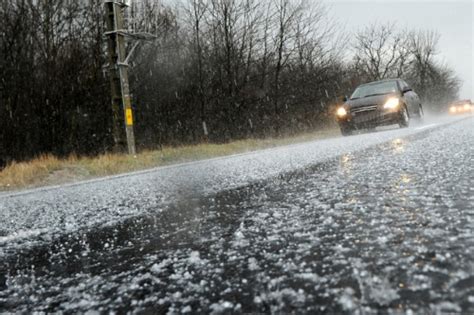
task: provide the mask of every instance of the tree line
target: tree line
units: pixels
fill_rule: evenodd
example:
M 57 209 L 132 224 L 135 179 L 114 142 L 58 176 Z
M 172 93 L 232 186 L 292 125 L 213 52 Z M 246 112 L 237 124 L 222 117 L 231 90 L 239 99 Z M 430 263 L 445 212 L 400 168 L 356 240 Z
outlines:
M 147 32 L 158 36 L 153 42 L 142 42 L 132 57 L 130 72 L 137 141 L 140 148 L 156 148 L 161 146 L 209 141 L 218 143 L 250 137 L 282 136 L 316 129 L 332 118 L 331 107 L 360 83 L 392 77 L 404 77 L 420 95 L 425 106 L 437 111 L 457 97 L 460 82 L 448 66 L 437 61 L 439 35 L 433 31 L 399 29 L 393 24 L 374 24 L 354 33 L 345 32 L 331 16 L 331 12 L 321 2 L 298 0 L 184 0 L 167 4 L 154 0 L 135 0 L 127 11 L 127 28 L 133 32 Z M 0 165 L 12 160 L 28 159 L 43 153 L 91 155 L 112 149 L 110 90 L 104 66 L 106 62 L 102 0 L 13 0 L 0 3 L 0 124 Z

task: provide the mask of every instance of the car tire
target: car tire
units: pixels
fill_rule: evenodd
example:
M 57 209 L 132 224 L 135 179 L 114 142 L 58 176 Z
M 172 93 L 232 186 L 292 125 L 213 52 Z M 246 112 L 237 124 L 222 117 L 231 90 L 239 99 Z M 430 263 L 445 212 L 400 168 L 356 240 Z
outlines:
M 352 135 L 353 129 L 349 127 L 345 127 L 341 126 L 340 131 L 341 129 L 341 134 L 344 136 L 348 136 Z
M 423 112 L 421 104 L 420 103 L 417 109 L 416 116 L 416 118 L 419 120 L 421 120 L 423 116 Z
M 406 107 L 407 106 L 403 106 L 400 112 L 399 124 L 400 128 L 407 128 L 409 125 L 409 116 L 408 111 Z

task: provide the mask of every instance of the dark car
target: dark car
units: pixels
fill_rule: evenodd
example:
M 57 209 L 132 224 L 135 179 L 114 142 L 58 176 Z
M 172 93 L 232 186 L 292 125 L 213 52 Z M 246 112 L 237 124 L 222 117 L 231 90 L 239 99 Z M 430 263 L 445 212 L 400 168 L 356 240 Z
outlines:
M 451 103 L 449 107 L 449 113 L 452 114 L 462 114 L 473 113 L 474 111 L 474 104 L 472 104 L 471 100 L 461 100 Z
M 336 116 L 343 135 L 350 135 L 354 130 L 363 129 L 372 129 L 378 126 L 397 124 L 401 127 L 407 127 L 411 118 L 421 118 L 423 114 L 422 106 L 419 97 L 405 81 L 401 79 L 390 79 L 359 85 L 349 99 L 345 98 L 345 103 L 341 106 L 337 108 Z

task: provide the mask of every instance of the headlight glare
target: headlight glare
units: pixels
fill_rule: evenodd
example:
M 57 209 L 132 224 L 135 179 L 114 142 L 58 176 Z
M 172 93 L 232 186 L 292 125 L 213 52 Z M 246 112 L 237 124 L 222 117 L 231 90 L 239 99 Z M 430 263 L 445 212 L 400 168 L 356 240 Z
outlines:
M 391 98 L 387 100 L 387 101 L 384 105 L 384 109 L 388 109 L 392 110 L 398 108 L 400 101 L 398 98 Z
M 347 114 L 347 110 L 343 107 L 339 107 L 337 110 L 336 115 L 339 117 L 345 117 Z

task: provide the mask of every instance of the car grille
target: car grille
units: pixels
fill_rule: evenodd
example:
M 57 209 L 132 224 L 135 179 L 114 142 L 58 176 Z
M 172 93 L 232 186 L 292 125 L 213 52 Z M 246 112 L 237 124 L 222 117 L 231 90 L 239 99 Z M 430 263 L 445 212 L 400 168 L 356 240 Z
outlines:
M 370 106 L 365 106 L 351 109 L 351 114 L 355 114 L 359 113 L 364 112 L 376 111 L 378 107 L 377 105 L 368 105 Z
M 355 123 L 361 123 L 370 121 L 375 120 L 379 118 L 379 114 L 377 110 L 378 106 L 376 105 L 369 105 L 371 106 L 367 106 L 351 109 L 351 114 Z

